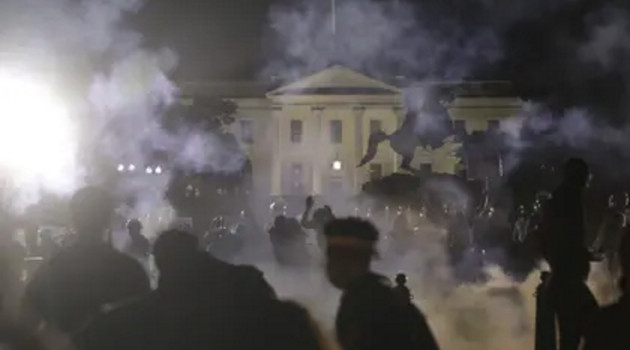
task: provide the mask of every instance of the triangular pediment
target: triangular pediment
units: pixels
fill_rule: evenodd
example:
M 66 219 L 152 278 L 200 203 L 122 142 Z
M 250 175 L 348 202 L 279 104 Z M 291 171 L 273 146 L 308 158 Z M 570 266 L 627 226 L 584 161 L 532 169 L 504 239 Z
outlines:
M 267 94 L 268 96 L 287 95 L 383 95 L 400 94 L 400 89 L 345 67 L 341 66 L 333 66 L 272 91 Z

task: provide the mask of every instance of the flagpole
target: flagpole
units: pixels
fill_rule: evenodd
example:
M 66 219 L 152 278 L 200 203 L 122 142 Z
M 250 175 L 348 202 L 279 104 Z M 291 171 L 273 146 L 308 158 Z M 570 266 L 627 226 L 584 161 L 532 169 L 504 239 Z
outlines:
M 331 20 L 333 38 L 336 34 L 336 0 L 331 0 L 331 9 L 332 18 Z

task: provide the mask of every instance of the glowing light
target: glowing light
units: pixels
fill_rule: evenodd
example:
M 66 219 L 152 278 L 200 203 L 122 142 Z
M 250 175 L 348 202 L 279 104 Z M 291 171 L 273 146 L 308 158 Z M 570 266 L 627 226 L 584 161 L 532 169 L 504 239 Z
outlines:
M 341 161 L 337 160 L 335 160 L 332 165 L 333 170 L 341 170 L 342 166 L 342 165 Z
M 119 164 L 117 168 L 118 173 L 119 172 L 123 172 L 125 170 L 125 166 L 123 164 Z
M 131 164 L 128 166 L 128 170 L 133 172 L 134 170 L 135 172 L 136 166 L 133 164 Z
M 155 169 L 155 173 L 157 174 L 161 174 L 162 172 L 162 168 L 159 166 L 158 165 Z
M 23 74 L 0 70 L 0 167 L 2 176 L 6 176 L 17 184 L 38 184 L 51 189 L 65 189 L 73 183 L 76 175 L 76 158 L 77 144 L 73 125 L 68 111 L 51 89 Z
M 147 167 L 145 170 L 145 171 L 147 174 L 151 174 L 153 173 L 153 169 L 151 167 Z

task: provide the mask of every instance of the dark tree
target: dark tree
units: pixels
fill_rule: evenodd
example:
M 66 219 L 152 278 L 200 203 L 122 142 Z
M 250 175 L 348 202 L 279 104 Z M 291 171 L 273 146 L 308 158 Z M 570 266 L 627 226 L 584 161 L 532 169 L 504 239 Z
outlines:
M 243 209 L 249 190 L 249 180 L 251 172 L 251 164 L 244 152 L 240 147 L 234 135 L 225 129 L 234 122 L 237 106 L 233 101 L 217 98 L 199 97 L 193 99 L 192 104 L 181 104 L 168 114 L 164 124 L 170 132 L 177 132 L 183 129 L 201 131 L 218 141 L 213 146 L 227 151 L 216 159 L 216 168 L 209 166 L 202 169 L 193 171 L 189 169 L 175 169 L 167 194 L 167 198 L 180 217 L 192 217 L 195 231 L 202 232 L 209 228 L 212 218 L 216 216 L 234 216 Z M 242 159 L 242 166 L 238 169 L 228 172 L 224 170 L 222 164 L 232 162 L 235 157 Z

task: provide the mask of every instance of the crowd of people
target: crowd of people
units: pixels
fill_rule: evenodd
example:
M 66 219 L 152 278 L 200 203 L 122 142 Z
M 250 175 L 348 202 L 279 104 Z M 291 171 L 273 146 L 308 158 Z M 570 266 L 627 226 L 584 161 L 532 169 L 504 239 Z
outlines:
M 337 218 L 327 205 L 313 212 L 314 202 L 309 196 L 301 221 L 279 214 L 268 233 L 275 257 L 279 265 L 298 267 L 310 264 L 306 230 L 314 230 L 316 243 L 325 261 L 325 271 L 331 284 L 343 292 L 335 320 L 335 343 L 323 332 L 304 307 L 295 302 L 281 300 L 257 267 L 229 263 L 206 248 L 202 238 L 183 228 L 172 228 L 161 232 L 152 243 L 142 233 L 142 224 L 134 219 L 127 224 L 130 242 L 124 250 L 116 250 L 106 238 L 115 206 L 114 199 L 105 191 L 94 186 L 78 190 L 71 200 L 74 240 L 68 244 L 54 249 L 28 277 L 15 316 L 0 318 L 0 343 L 15 349 L 76 349 L 80 350 L 141 349 L 330 349 L 338 347 L 344 350 L 401 349 L 436 350 L 440 348 L 426 319 L 414 301 L 403 273 L 396 276 L 395 283 L 371 270 L 380 236 L 379 230 L 369 221 L 356 217 Z M 566 162 L 563 181 L 543 205 L 543 216 L 536 236 L 542 257 L 548 262 L 551 271 L 539 290 L 538 317 L 536 335 L 537 350 L 586 350 L 630 349 L 630 337 L 623 331 L 630 318 L 630 235 L 624 235 L 617 244 L 622 296 L 614 305 L 600 307 L 585 283 L 591 261 L 600 257 L 588 249 L 585 240 L 582 192 L 589 182 L 589 167 L 579 158 Z M 11 281 L 22 278 L 9 270 L 11 247 L 5 243 L 0 264 L 0 277 L 3 283 L 1 301 L 8 299 Z M 153 286 L 143 263 L 151 255 L 158 273 L 157 283 Z M 403 252 L 408 244 L 401 243 L 394 250 Z

